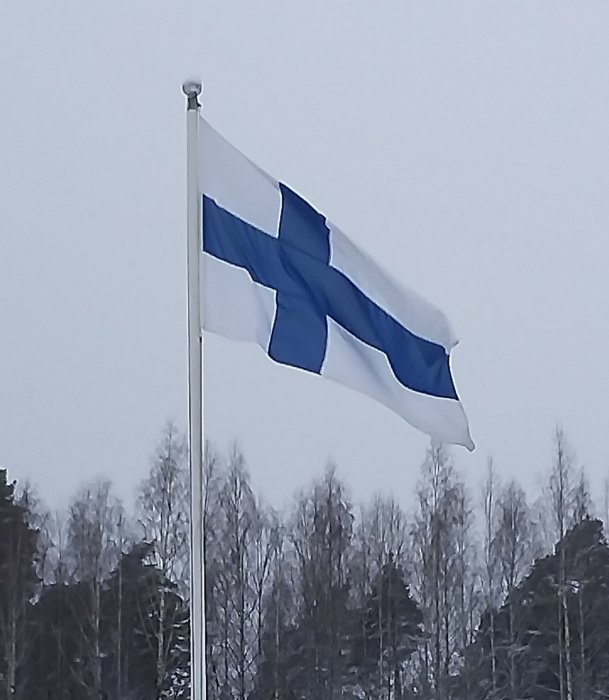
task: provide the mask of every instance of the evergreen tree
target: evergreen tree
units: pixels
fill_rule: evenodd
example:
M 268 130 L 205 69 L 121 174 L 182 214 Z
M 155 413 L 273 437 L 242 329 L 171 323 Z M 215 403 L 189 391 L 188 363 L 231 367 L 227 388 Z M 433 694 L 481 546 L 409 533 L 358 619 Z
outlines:
M 358 640 L 353 655 L 353 665 L 358 669 L 357 676 L 368 697 L 403 700 L 403 676 L 404 666 L 420 643 L 423 631 L 422 627 L 423 617 L 421 611 L 411 595 L 402 570 L 390 556 L 389 562 L 383 566 L 368 598 L 363 616 L 363 636 Z
M 29 660 L 24 696 L 28 698 L 71 699 L 81 698 L 82 694 L 83 660 L 80 654 L 81 642 L 79 619 L 87 613 L 83 606 L 86 599 L 82 584 L 78 583 L 71 584 L 57 583 L 46 587 L 37 603 L 32 610 L 31 621 L 32 645 L 36 652 Z
M 139 543 L 122 556 L 116 568 L 111 574 L 105 586 L 102 598 L 104 639 L 104 687 L 110 697 L 142 697 L 159 700 L 176 696 L 171 684 L 188 670 L 188 658 L 183 654 L 188 638 L 188 625 L 187 606 L 179 594 L 175 583 L 167 579 L 160 570 L 147 560 L 151 555 L 152 545 L 148 543 Z M 158 602 L 162 595 L 165 602 L 164 614 L 160 619 Z M 158 674 L 159 658 L 164 670 L 162 676 Z M 118 626 L 119 613 L 121 622 Z
M 23 691 L 25 676 L 24 667 L 31 649 L 27 625 L 30 612 L 30 602 L 34 595 L 38 581 L 36 573 L 37 540 L 39 532 L 30 526 L 29 514 L 26 506 L 15 500 L 15 484 L 8 483 L 6 470 L 0 468 L 0 700 L 10 700 L 24 698 Z
M 558 696 L 567 688 L 567 676 L 571 677 L 574 696 L 578 700 L 605 697 L 609 694 L 609 550 L 603 534 L 603 523 L 587 518 L 570 529 L 557 545 L 554 553 L 537 561 L 522 582 L 513 589 L 495 618 L 495 647 L 497 658 L 497 698 L 543 700 Z M 488 699 L 490 684 L 487 656 L 491 648 L 488 612 L 483 618 L 476 643 L 477 653 L 471 656 L 478 661 L 476 697 Z M 569 622 L 571 650 L 568 669 L 565 658 L 561 659 L 563 624 L 566 615 Z M 561 606 L 561 616 L 557 615 L 559 596 L 564 596 L 565 606 Z M 566 580 L 566 588 L 561 587 L 562 579 Z M 510 668 L 515 668 L 515 674 L 511 675 Z

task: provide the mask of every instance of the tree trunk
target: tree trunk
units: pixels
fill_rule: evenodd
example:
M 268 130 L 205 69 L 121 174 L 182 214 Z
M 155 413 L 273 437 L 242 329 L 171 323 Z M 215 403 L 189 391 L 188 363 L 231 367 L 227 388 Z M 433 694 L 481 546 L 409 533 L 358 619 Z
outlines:
M 570 632 L 569 615 L 566 591 L 564 591 L 562 597 L 563 614 L 565 635 L 565 654 L 566 676 L 566 686 L 567 700 L 573 700 L 572 678 L 571 655 Z
M 160 592 L 158 624 L 156 638 L 156 684 L 157 699 L 162 698 L 162 689 L 165 678 L 165 667 L 164 660 L 165 640 L 164 635 L 166 612 L 166 592 L 163 586 Z
M 122 639 L 123 629 L 122 622 L 123 602 L 122 579 L 122 567 L 119 567 L 118 574 L 118 600 L 117 623 L 118 630 L 117 637 L 117 698 L 122 698 L 122 675 L 123 671 L 122 664 Z M 121 552 L 122 550 L 122 542 L 121 544 Z
M 578 597 L 579 599 L 580 636 L 580 700 L 587 700 L 587 683 L 585 657 L 585 632 L 584 625 L 583 602 L 584 588 L 583 590 L 583 584 Z
M 14 698 L 16 693 L 17 667 L 17 614 L 16 607 L 12 607 L 10 612 L 9 635 L 6 658 L 7 669 L 6 678 L 7 698 Z
M 509 659 L 510 692 L 511 693 L 510 700 L 517 700 L 516 691 L 516 678 L 515 657 L 514 648 L 516 643 L 515 636 L 515 629 L 513 607 L 512 601 L 510 599 L 509 608 L 510 642 Z M 511 598 L 512 594 L 512 590 L 508 594 Z
M 558 599 L 558 642 L 559 664 L 559 678 L 560 700 L 565 700 L 564 679 L 564 664 L 563 641 L 563 632 L 562 609 L 560 597 L 560 590 L 559 588 Z
M 279 653 L 280 645 L 279 620 L 279 591 L 276 596 L 275 611 L 275 660 L 273 672 L 274 672 L 274 692 L 273 696 L 274 700 L 278 700 L 279 696 L 279 669 L 280 651 Z
M 96 582 L 94 587 L 95 593 L 94 624 L 94 657 L 93 661 L 94 671 L 94 697 L 100 697 L 102 688 L 101 653 L 101 582 Z
M 495 617 L 494 610 L 491 608 L 490 615 L 490 635 L 491 657 L 491 678 L 492 696 L 493 700 L 496 697 L 497 691 L 496 657 L 495 644 Z

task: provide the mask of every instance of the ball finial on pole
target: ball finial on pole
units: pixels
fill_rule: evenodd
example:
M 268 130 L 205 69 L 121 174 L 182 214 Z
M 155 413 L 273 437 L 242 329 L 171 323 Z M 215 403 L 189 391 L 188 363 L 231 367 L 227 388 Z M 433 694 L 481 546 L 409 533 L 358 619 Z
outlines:
M 188 101 L 187 107 L 188 111 L 192 109 L 196 110 L 199 106 L 198 98 L 202 91 L 202 83 L 200 79 L 194 78 L 186 80 L 182 83 L 182 89 Z

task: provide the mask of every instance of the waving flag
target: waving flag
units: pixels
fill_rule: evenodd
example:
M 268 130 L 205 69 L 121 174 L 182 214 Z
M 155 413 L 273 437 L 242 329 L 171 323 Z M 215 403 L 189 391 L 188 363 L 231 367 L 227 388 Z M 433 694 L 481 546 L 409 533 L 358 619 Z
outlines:
M 467 420 L 452 380 L 449 353 L 457 341 L 444 314 L 413 292 L 403 288 L 295 191 L 270 177 L 222 138 L 205 120 L 201 119 L 199 156 L 203 222 L 201 320 L 205 329 L 235 340 L 255 342 L 276 362 L 327 377 L 376 399 L 435 440 L 473 448 Z

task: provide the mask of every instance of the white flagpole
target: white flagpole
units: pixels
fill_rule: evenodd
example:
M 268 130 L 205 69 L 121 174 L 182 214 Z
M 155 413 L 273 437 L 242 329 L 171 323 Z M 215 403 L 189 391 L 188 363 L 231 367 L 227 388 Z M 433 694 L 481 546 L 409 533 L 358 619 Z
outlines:
M 191 700 L 206 700 L 205 621 L 203 502 L 203 447 L 204 443 L 203 416 L 203 343 L 200 307 L 200 255 L 202 247 L 202 218 L 201 195 L 199 185 L 199 108 L 198 98 L 202 89 L 200 81 L 191 80 L 183 83 L 182 88 L 187 98 L 187 267 L 188 277 L 189 417 L 190 514 L 190 604 Z

